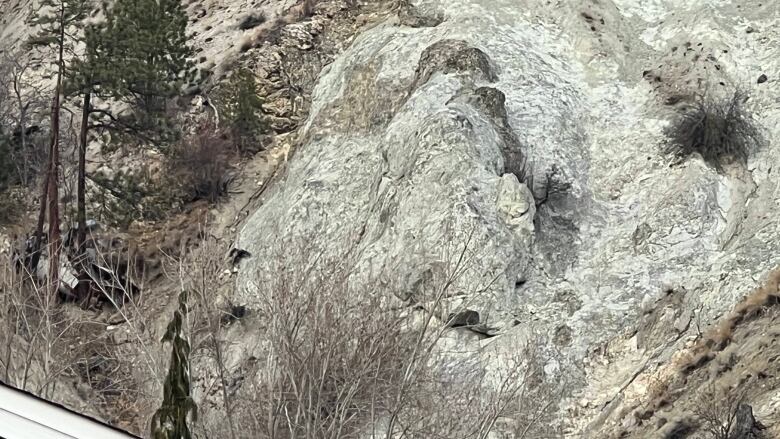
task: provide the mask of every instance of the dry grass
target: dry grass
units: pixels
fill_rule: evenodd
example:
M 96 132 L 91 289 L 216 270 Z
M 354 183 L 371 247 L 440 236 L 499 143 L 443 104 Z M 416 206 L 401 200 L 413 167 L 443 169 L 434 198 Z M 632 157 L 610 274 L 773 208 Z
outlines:
M 691 359 L 680 367 L 685 374 L 690 373 L 706 364 L 715 357 L 716 353 L 723 350 L 731 343 L 734 331 L 739 325 L 754 319 L 763 314 L 767 308 L 780 304 L 780 292 L 778 288 L 780 284 L 780 267 L 769 272 L 765 282 L 743 298 L 735 307 L 733 311 L 707 332 L 704 336 L 691 350 Z
M 734 333 L 738 326 L 756 318 L 763 314 L 768 307 L 778 305 L 778 287 L 780 283 L 780 267 L 769 272 L 765 282 L 747 295 L 735 306 L 734 310 L 703 334 L 699 340 L 688 350 L 680 353 L 670 362 L 668 368 L 672 371 L 663 378 L 650 377 L 645 402 L 634 412 L 634 416 L 642 420 L 650 419 L 658 410 L 673 403 L 684 395 L 683 389 L 690 385 L 689 381 L 694 379 L 692 375 L 717 358 L 719 354 L 733 342 Z M 728 389 L 716 388 L 711 384 L 701 395 L 700 400 L 694 403 L 698 422 L 690 425 L 687 420 L 683 423 L 690 428 L 703 427 L 715 438 L 728 437 L 719 429 L 726 424 L 730 430 L 736 411 L 747 395 L 744 385 Z

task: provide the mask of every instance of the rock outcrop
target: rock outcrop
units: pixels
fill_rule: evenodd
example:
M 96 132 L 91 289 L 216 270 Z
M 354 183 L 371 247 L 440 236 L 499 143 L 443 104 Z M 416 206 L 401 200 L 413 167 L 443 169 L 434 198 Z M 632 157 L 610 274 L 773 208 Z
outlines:
M 431 306 L 422 292 L 431 282 L 458 270 L 438 322 L 449 327 L 444 345 L 479 354 L 487 370 L 506 368 L 509 353 L 537 333 L 545 380 L 566 387 L 551 407 L 568 437 L 701 438 L 709 421 L 700 408 L 710 401 L 736 419 L 728 437 L 780 436 L 780 352 L 778 272 L 780 261 L 780 178 L 774 167 L 780 163 L 780 86 L 780 4 L 766 0 L 525 0 L 402 0 L 395 2 L 260 2 L 217 0 L 189 2 L 190 29 L 202 74 L 209 77 L 199 102 L 207 102 L 211 86 L 226 78 L 234 61 L 256 72 L 265 110 L 273 134 L 285 133 L 280 143 L 298 142 L 284 156 L 282 169 L 243 205 L 255 210 L 242 222 L 225 276 L 235 275 L 235 290 L 225 303 L 224 332 L 225 359 L 195 359 L 193 369 L 209 384 L 195 392 L 208 425 L 221 432 L 226 421 L 216 406 L 247 383 L 263 361 L 254 339 L 265 318 L 254 311 L 284 261 L 295 261 L 286 271 L 328 270 L 321 265 L 347 259 L 354 266 L 351 293 L 370 295 L 376 290 L 395 292 L 394 307 L 409 313 Z M 702 94 L 720 98 L 737 90 L 748 98 L 742 103 L 761 133 L 761 145 L 746 161 L 717 169 L 695 154 L 681 159 L 668 154 L 670 123 Z M 30 31 L 24 25 L 27 1 L 0 1 L 0 49 L 19 48 Z
M 319 249 L 331 258 L 356 253 L 361 272 L 390 273 L 400 299 L 414 302 L 414 286 L 441 268 L 446 254 L 467 243 L 474 255 L 466 275 L 459 278 L 453 307 L 466 302 L 499 345 L 527 327 L 541 328 L 565 355 L 566 367 L 576 377 L 566 423 L 570 433 L 602 437 L 611 428 L 603 407 L 613 408 L 636 396 L 623 393 L 638 377 L 665 364 L 703 328 L 718 319 L 778 264 L 777 176 L 771 171 L 778 162 L 778 93 L 770 74 L 778 68 L 777 28 L 772 26 L 780 8 L 768 2 L 743 2 L 601 1 L 513 2 L 497 0 L 451 1 L 424 0 L 400 6 L 400 15 L 364 32 L 320 75 L 300 143 L 281 178 L 241 229 L 237 245 L 253 255 L 241 262 L 237 292 L 249 306 L 262 277 L 273 276 L 275 254 Z M 745 166 L 736 164 L 719 172 L 695 156 L 680 162 L 665 154 L 665 128 L 694 93 L 727 93 L 737 87 L 749 94 L 747 104 L 766 140 Z M 763 73 L 769 81 L 755 81 Z

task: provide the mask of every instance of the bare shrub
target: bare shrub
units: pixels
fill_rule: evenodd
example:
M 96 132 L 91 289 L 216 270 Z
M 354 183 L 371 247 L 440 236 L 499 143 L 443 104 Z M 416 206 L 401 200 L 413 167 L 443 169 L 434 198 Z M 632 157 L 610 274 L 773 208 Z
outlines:
M 43 270 L 38 273 L 27 272 L 25 264 L 4 260 L 0 267 L 0 381 L 51 400 L 68 405 L 81 400 L 89 407 L 89 414 L 99 416 L 113 425 L 136 432 L 145 430 L 147 421 L 144 417 L 151 407 L 149 390 L 161 387 L 159 359 L 152 352 L 148 339 L 150 327 L 136 301 L 138 297 L 127 290 L 125 283 L 95 283 L 94 288 L 116 307 L 114 316 L 96 317 L 95 312 L 62 302 L 54 295 Z M 102 253 L 96 248 L 95 264 L 108 268 L 110 256 Z M 117 301 L 121 301 L 126 305 L 119 307 Z M 67 271 L 64 262 L 62 272 Z
M 233 306 L 227 305 L 224 298 L 226 289 L 231 285 L 232 278 L 225 276 L 222 256 L 225 254 L 225 245 L 212 239 L 202 239 L 196 249 L 188 253 L 183 250 L 179 256 L 171 258 L 177 269 L 167 273 L 168 277 L 176 281 L 181 291 L 186 291 L 190 299 L 188 314 L 187 325 L 184 329 L 189 336 L 191 345 L 190 364 L 193 371 L 193 382 L 199 382 L 207 395 L 213 389 L 217 389 L 215 397 L 224 412 L 224 419 L 227 424 L 230 438 L 237 438 L 233 411 L 234 395 L 229 394 L 231 373 L 224 359 L 227 344 L 224 331 L 226 325 L 238 317 L 232 314 Z M 200 373 L 193 368 L 193 362 L 201 365 L 200 371 L 208 367 L 210 374 Z M 221 436 L 226 436 L 222 431 Z
M 745 104 L 749 97 L 737 89 L 729 98 L 717 98 L 711 95 L 698 95 L 693 103 L 683 109 L 667 130 L 672 143 L 667 151 L 681 157 L 686 157 L 696 153 L 700 154 L 705 161 L 717 169 L 721 169 L 721 163 L 735 162 L 746 163 L 750 154 L 760 147 L 761 138 L 760 133 L 750 113 L 746 110 Z
M 0 54 L 0 150 L 0 180 L 7 179 L 13 184 L 19 183 L 24 186 L 32 185 L 44 168 L 46 157 L 45 134 L 37 123 L 48 112 L 47 95 L 40 83 L 31 77 L 35 62 L 19 52 Z
M 397 298 L 394 289 L 379 281 L 365 283 L 365 267 L 360 268 L 352 254 L 340 257 L 327 256 L 325 252 L 291 246 L 268 262 L 267 270 L 257 273 L 247 311 L 249 318 L 223 318 L 232 314 L 232 279 L 221 258 L 226 249 L 216 243 L 202 243 L 197 251 L 186 257 L 174 277 L 184 290 L 195 293 L 191 312 L 193 379 L 201 389 L 196 392 L 201 414 L 196 430 L 204 437 L 224 436 L 247 438 L 434 438 L 454 437 L 486 439 L 496 430 L 506 431 L 508 438 L 554 437 L 557 433 L 551 416 L 556 398 L 545 385 L 544 361 L 535 341 L 523 343 L 495 370 L 488 371 L 481 352 L 450 352 L 442 343 L 442 338 L 468 332 L 466 328 L 451 329 L 445 316 L 454 310 L 444 305 L 458 277 L 463 275 L 469 260 L 468 242 L 453 257 L 454 263 L 429 285 L 430 289 L 411 305 Z
M 0 266 L 0 319 L 6 326 L 0 335 L 4 350 L 1 362 L 4 382 L 24 390 L 28 390 L 38 395 L 49 396 L 53 393 L 53 384 L 63 372 L 56 358 L 56 354 L 64 337 L 70 332 L 75 322 L 71 319 L 56 306 L 56 298 L 50 296 L 48 286 L 36 283 L 33 277 L 16 271 L 12 263 L 5 263 Z
M 231 170 L 230 159 L 233 154 L 231 142 L 229 136 L 214 129 L 211 124 L 206 123 L 199 127 L 196 133 L 186 138 L 175 146 L 172 151 L 169 164 L 169 176 L 171 183 L 177 188 L 185 202 L 199 200 L 206 200 L 210 202 L 216 202 L 226 194 L 231 176 Z
M 41 89 L 30 77 L 33 63 L 18 53 L 0 53 L 0 223 L 11 222 L 28 202 L 26 196 L 19 191 L 15 191 L 16 186 L 31 187 L 41 173 L 46 156 L 40 128 L 36 123 L 46 108 Z
M 259 423 L 261 437 L 284 438 L 341 438 L 358 437 L 367 423 L 390 411 L 406 369 L 404 362 L 412 353 L 415 345 L 415 335 L 406 329 L 404 320 L 393 309 L 393 301 L 382 294 L 361 294 L 351 280 L 351 267 L 342 260 L 315 259 L 321 264 L 304 266 L 302 270 L 282 259 L 273 280 L 262 286 L 257 315 L 266 322 L 263 343 L 268 352 L 267 361 L 259 378 L 259 393 L 267 397 L 256 402 L 263 421 Z
M 40 282 L 30 273 L 16 271 L 24 266 L 4 262 L 0 267 L 0 321 L 5 326 L 0 333 L 0 343 L 2 343 L 2 359 L 0 359 L 0 372 L 2 381 L 18 388 L 29 391 L 45 398 L 51 398 L 56 395 L 55 389 L 60 379 L 71 371 L 81 353 L 84 343 L 74 346 L 69 343 L 91 323 L 82 315 L 69 308 L 59 306 L 56 296 L 51 295 L 51 288 L 44 281 Z
M 562 437 L 555 410 L 561 383 L 551 385 L 552 378 L 543 371 L 544 361 L 540 346 L 543 340 L 534 338 L 517 343 L 516 349 L 497 365 L 490 366 L 483 363 L 482 354 L 477 352 L 465 357 L 431 364 L 416 379 L 410 397 L 398 413 L 398 428 L 381 434 L 386 438 L 400 437 L 415 438 L 448 438 L 452 437 L 482 439 L 493 438 L 521 439 Z
M 732 439 L 734 431 L 738 428 L 740 413 L 746 405 L 746 400 L 749 390 L 748 385 L 741 385 L 735 388 L 727 388 L 711 384 L 704 389 L 694 407 L 693 411 L 701 424 L 701 428 L 708 433 L 711 439 Z M 748 428 L 753 428 L 752 419 Z M 752 418 L 752 409 L 750 413 Z

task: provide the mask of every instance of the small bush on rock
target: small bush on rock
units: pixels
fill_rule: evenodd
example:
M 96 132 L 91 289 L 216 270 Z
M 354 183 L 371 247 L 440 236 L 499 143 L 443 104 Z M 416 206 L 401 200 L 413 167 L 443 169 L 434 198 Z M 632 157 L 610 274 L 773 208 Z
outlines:
M 723 163 L 739 162 L 746 163 L 748 156 L 760 146 L 760 133 L 752 117 L 746 110 L 744 105 L 748 98 L 742 91 L 736 91 L 728 98 L 717 98 L 706 95 L 697 97 L 694 103 L 683 109 L 677 118 L 670 126 L 667 133 L 672 140 L 668 152 L 683 158 L 697 153 L 709 164 L 720 170 Z
M 240 30 L 248 30 L 258 26 L 262 24 L 266 21 L 266 17 L 261 13 L 253 13 L 244 17 L 240 22 L 238 26 Z
M 186 138 L 173 148 L 169 165 L 170 169 L 169 176 L 180 192 L 184 202 L 200 200 L 215 202 L 226 194 L 231 175 L 230 159 L 232 155 L 232 142 L 230 136 L 215 129 L 212 125 L 207 123 L 200 126 L 196 133 Z

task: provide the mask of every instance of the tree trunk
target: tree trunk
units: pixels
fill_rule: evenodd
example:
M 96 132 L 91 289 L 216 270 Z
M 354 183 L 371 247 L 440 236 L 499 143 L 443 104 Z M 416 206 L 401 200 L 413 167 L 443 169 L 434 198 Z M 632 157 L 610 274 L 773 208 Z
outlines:
M 52 295 L 56 295 L 60 287 L 59 276 L 60 234 L 58 192 L 59 146 L 59 116 L 60 96 L 59 92 L 60 88 L 58 84 L 52 104 L 50 152 L 51 159 L 47 177 L 48 183 L 48 197 L 49 227 L 48 234 L 49 256 L 48 279 L 50 283 Z
M 52 296 L 56 295 L 60 287 L 59 270 L 59 259 L 61 247 L 60 238 L 58 173 L 59 169 L 59 143 L 60 113 L 62 86 L 62 81 L 64 70 L 65 18 L 65 2 L 60 5 L 60 12 L 58 48 L 58 65 L 57 78 L 51 112 L 50 164 L 48 180 L 49 226 L 49 264 L 48 279 L 52 288 L 51 292 Z
M 47 160 L 46 170 L 41 191 L 41 197 L 39 213 L 35 229 L 33 245 L 29 257 L 29 263 L 28 268 L 31 274 L 35 274 L 40 257 L 41 246 L 43 237 L 43 227 L 45 219 L 48 195 L 49 177 L 50 173 L 49 170 L 51 166 L 51 151 L 48 150 L 49 156 Z
M 80 260 L 83 256 L 85 251 L 86 235 L 86 210 L 85 187 L 85 171 L 88 129 L 91 93 L 86 91 L 83 98 L 82 117 L 80 135 L 78 159 L 77 201 L 77 212 L 78 230 L 76 238 L 77 253 Z
M 21 177 L 23 184 L 28 184 L 30 180 L 30 169 L 29 160 L 30 158 L 27 150 L 26 135 L 26 121 L 27 105 L 24 105 L 23 100 L 21 81 L 21 77 L 23 74 L 23 70 L 19 71 L 14 71 L 13 85 L 19 116 L 18 126 L 20 133 L 20 143 L 22 154 L 22 163 L 23 161 Z

